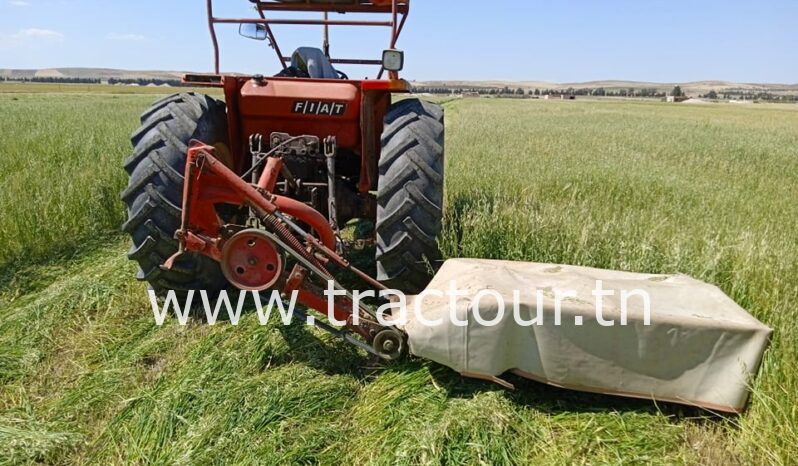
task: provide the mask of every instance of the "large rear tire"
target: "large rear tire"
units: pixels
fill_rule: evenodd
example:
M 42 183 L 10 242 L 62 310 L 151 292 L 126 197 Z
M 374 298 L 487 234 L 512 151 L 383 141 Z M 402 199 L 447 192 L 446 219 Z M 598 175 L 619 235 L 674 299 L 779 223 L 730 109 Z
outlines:
M 130 178 L 128 186 L 120 197 L 127 204 L 128 218 L 121 229 L 132 236 L 133 245 L 128 254 L 129 259 L 139 262 L 137 278 L 148 283 L 160 296 L 173 289 L 179 297 L 189 290 L 207 290 L 211 295 L 228 286 L 218 263 L 202 255 L 186 254 L 179 259 L 172 270 L 166 271 L 159 267 L 179 249 L 173 234 L 180 228 L 185 160 L 189 143 L 193 138 L 217 147 L 217 155 L 230 156 L 227 147 L 227 121 L 225 104 L 208 96 L 195 93 L 181 93 L 156 101 L 141 117 L 141 127 L 132 134 L 133 154 L 124 164 Z
M 406 99 L 393 104 L 386 115 L 382 143 L 382 151 L 379 163 L 378 203 L 376 227 L 377 241 L 376 255 L 378 279 L 390 287 L 408 293 L 418 293 L 426 287 L 440 263 L 441 256 L 437 241 L 441 231 L 444 181 L 444 112 L 441 106 L 416 99 Z

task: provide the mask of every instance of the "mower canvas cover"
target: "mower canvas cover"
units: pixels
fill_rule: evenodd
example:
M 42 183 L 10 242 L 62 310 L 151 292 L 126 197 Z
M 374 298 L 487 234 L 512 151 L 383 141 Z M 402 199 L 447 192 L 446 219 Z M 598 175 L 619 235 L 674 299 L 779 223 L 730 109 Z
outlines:
M 741 412 L 746 405 L 750 383 L 758 370 L 772 330 L 750 315 L 716 287 L 681 275 L 666 276 L 612 271 L 572 266 L 487 260 L 454 259 L 446 262 L 422 295 L 408 298 L 406 332 L 411 353 L 447 366 L 465 376 L 487 379 L 506 385 L 498 376 L 508 371 L 533 380 L 569 389 L 687 404 L 724 412 Z M 456 299 L 455 314 L 459 321 L 469 321 L 465 326 L 454 325 L 450 316 L 450 296 L 424 296 L 431 290 L 448 292 L 452 279 L 464 294 Z M 644 300 L 640 294 L 627 296 L 627 324 L 621 325 L 621 290 L 646 292 L 650 298 L 650 325 L 645 325 Z M 598 316 L 594 292 L 598 280 L 602 280 L 602 290 L 614 290 L 614 296 L 603 296 L 603 312 Z M 573 290 L 577 294 L 560 300 L 561 325 L 555 325 L 555 293 Z M 500 304 L 494 293 L 480 290 L 493 290 L 503 297 L 505 307 L 503 317 L 495 326 L 482 325 L 498 316 Z M 532 321 L 538 315 L 543 323 L 524 326 L 515 321 L 513 306 L 524 321 Z M 423 322 L 413 313 L 415 302 L 420 299 Z M 474 314 L 475 298 L 479 295 L 479 324 Z M 613 319 L 614 326 L 599 326 L 599 316 L 604 324 Z M 439 318 L 443 323 L 437 326 L 427 325 Z M 514 300 L 514 290 L 520 291 L 518 300 Z M 538 311 L 538 295 L 543 297 Z

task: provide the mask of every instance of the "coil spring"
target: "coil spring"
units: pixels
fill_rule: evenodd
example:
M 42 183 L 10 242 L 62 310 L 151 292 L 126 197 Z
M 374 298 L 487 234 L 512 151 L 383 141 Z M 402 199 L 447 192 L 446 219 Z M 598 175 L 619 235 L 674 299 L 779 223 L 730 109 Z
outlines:
M 261 220 L 265 225 L 270 227 L 278 237 L 306 260 L 315 266 L 320 270 L 326 273 L 326 269 L 313 254 L 312 255 L 292 233 L 274 216 L 270 215 L 266 215 Z M 328 274 L 323 279 L 330 280 L 334 278 Z

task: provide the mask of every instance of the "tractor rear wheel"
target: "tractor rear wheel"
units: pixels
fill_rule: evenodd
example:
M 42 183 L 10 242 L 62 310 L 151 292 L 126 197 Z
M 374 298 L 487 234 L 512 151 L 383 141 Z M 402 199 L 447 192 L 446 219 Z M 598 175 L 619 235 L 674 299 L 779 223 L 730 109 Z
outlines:
M 209 258 L 194 253 L 183 255 L 169 272 L 159 267 L 179 249 L 174 233 L 180 228 L 185 159 L 189 141 L 196 139 L 216 147 L 221 160 L 229 163 L 226 108 L 224 103 L 207 96 L 195 93 L 181 93 L 156 101 L 141 117 L 141 127 L 133 133 L 131 140 L 134 148 L 132 156 L 125 161 L 125 169 L 129 175 L 129 184 L 120 197 L 127 204 L 128 219 L 121 228 L 131 236 L 133 245 L 127 256 L 139 264 L 138 279 L 147 282 L 160 296 L 173 289 L 178 296 L 184 296 L 188 290 L 206 290 L 211 295 L 226 287 L 227 283 L 218 264 Z
M 379 163 L 378 202 L 376 227 L 377 241 L 376 255 L 378 279 L 390 287 L 408 293 L 418 293 L 426 287 L 439 264 L 441 255 L 436 241 L 441 231 L 442 218 L 444 173 L 444 112 L 441 106 L 416 99 L 405 99 L 393 104 L 386 115 L 382 140 L 382 151 Z

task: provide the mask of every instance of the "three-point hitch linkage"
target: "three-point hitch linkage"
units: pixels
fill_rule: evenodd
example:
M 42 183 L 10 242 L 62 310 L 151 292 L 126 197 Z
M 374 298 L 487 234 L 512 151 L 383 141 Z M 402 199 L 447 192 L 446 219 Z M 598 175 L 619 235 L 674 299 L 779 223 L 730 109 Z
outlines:
M 340 330 L 318 319 L 305 319 L 318 327 L 385 360 L 396 360 L 406 351 L 406 336 L 394 326 L 381 324 L 373 311 L 356 301 L 348 290 L 339 283 L 327 268 L 330 264 L 352 273 L 373 290 L 386 290 L 385 286 L 354 266 L 337 252 L 339 240 L 336 230 L 319 212 L 296 200 L 271 193 L 280 174 L 290 181 L 290 175 L 283 164 L 283 154 L 289 151 L 309 151 L 318 146 L 318 139 L 311 136 L 287 137 L 274 133 L 270 139 L 272 147 L 268 152 L 252 151 L 255 158 L 252 170 L 239 177 L 215 157 L 215 148 L 196 141 L 191 144 L 187 154 L 181 225 L 175 235 L 179 242 L 179 251 L 167 260 L 162 267 L 171 271 L 180 256 L 189 252 L 202 254 L 219 262 L 226 278 L 237 288 L 248 291 L 280 290 L 288 296 L 295 292 L 299 303 L 318 312 L 344 327 Z M 245 224 L 225 224 L 216 212 L 217 205 L 232 205 L 247 209 L 250 213 Z M 335 150 L 334 139 L 325 141 L 325 157 L 333 159 Z M 245 181 L 261 166 L 265 166 L 257 184 Z M 286 267 L 285 253 L 295 261 L 290 271 Z M 336 293 L 324 293 L 327 287 L 334 289 Z M 324 289 L 313 280 L 326 282 Z

